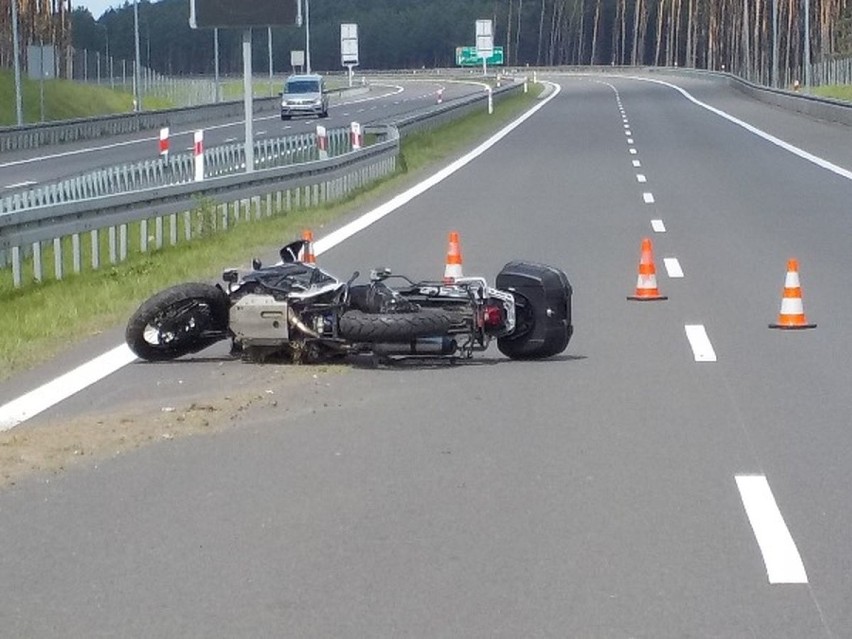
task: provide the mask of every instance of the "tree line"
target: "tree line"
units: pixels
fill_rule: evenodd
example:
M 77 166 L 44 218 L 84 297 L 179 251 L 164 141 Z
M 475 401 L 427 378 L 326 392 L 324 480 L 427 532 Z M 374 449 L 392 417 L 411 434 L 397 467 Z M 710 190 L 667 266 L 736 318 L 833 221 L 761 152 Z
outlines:
M 805 17 L 806 0 L 464 0 L 311 0 L 311 45 L 312 67 L 325 70 L 339 70 L 339 23 L 358 23 L 361 66 L 368 69 L 453 67 L 455 47 L 474 45 L 474 21 L 487 18 L 494 21 L 495 44 L 503 46 L 507 65 L 662 65 L 731 70 L 746 75 L 766 74 L 772 63 L 773 44 L 777 45 L 781 69 L 800 69 L 805 58 L 805 26 L 809 20 L 810 54 L 813 61 L 852 55 L 852 0 L 809 0 L 810 13 Z M 168 75 L 213 73 L 213 32 L 188 28 L 189 0 L 142 1 L 138 4 L 143 65 Z M 72 46 L 129 60 L 134 59 L 132 2 L 95 19 L 86 9 L 77 8 L 70 12 Z M 273 57 L 276 71 L 289 70 L 290 50 L 304 48 L 304 30 L 293 27 L 273 29 Z M 239 30 L 220 30 L 220 68 L 223 73 L 239 73 L 242 63 Z M 50 8 L 54 16 L 66 16 L 71 0 L 19 0 L 26 15 Z M 255 30 L 254 53 L 256 67 L 263 67 L 268 56 L 266 30 Z M 0 0 L 0 61 L 7 41 L 9 0 Z M 39 29 L 27 29 L 29 40 L 39 36 Z M 55 25 L 49 33 L 59 37 Z M 778 40 L 773 38 L 777 23 Z

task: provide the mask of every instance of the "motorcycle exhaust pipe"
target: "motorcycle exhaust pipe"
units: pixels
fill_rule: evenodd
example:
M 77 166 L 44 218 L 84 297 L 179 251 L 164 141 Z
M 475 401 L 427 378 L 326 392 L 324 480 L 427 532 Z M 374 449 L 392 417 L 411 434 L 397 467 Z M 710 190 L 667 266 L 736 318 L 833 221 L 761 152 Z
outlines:
M 320 336 L 317 332 L 311 329 L 306 325 L 302 321 L 292 307 L 288 307 L 288 321 L 291 326 L 308 335 L 315 338 L 319 338 Z
M 458 348 L 456 340 L 449 337 L 436 337 L 434 338 L 418 338 L 409 342 L 399 343 L 376 343 L 372 345 L 373 352 L 378 355 L 392 355 L 403 356 L 426 355 L 440 356 L 445 355 L 452 355 Z

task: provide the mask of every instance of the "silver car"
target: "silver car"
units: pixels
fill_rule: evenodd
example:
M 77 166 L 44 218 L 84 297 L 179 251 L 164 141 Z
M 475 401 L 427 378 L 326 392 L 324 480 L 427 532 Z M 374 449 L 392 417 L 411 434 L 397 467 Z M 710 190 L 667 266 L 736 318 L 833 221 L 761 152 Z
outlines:
M 285 82 L 284 90 L 281 95 L 281 120 L 288 120 L 294 115 L 312 115 L 324 118 L 328 116 L 328 96 L 323 77 L 315 74 L 291 75 Z

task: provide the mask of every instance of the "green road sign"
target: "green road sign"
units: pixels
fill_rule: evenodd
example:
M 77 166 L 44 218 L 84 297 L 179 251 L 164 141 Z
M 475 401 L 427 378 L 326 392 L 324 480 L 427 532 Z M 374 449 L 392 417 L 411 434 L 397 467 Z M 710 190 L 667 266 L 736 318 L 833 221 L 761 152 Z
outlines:
M 482 66 L 482 58 L 477 55 L 476 47 L 470 46 L 465 47 L 456 47 L 456 62 L 457 66 Z M 492 55 L 486 59 L 487 66 L 504 65 L 504 54 L 502 46 L 495 46 Z

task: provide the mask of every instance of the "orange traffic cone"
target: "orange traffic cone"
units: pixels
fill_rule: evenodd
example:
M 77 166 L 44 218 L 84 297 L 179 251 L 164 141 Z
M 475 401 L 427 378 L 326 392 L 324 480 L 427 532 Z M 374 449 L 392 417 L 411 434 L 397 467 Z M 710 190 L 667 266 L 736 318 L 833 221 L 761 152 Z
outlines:
M 778 323 L 769 324 L 769 328 L 786 329 L 800 329 L 815 328 L 816 324 L 808 323 L 804 313 L 798 268 L 798 260 L 790 259 L 787 266 L 787 271 Z
M 452 283 L 457 279 L 463 277 L 462 264 L 462 256 L 460 246 L 459 234 L 455 231 L 449 232 L 449 244 L 443 281 L 446 283 Z
M 304 230 L 301 238 L 307 242 L 303 252 L 302 263 L 315 264 L 316 260 L 313 251 L 313 242 L 314 240 L 312 230 Z
M 665 300 L 669 297 L 661 295 L 657 287 L 656 276 L 656 271 L 654 262 L 652 244 L 650 239 L 644 238 L 641 245 L 641 257 L 638 269 L 638 277 L 636 290 L 634 296 L 627 296 L 627 300 L 644 301 Z

